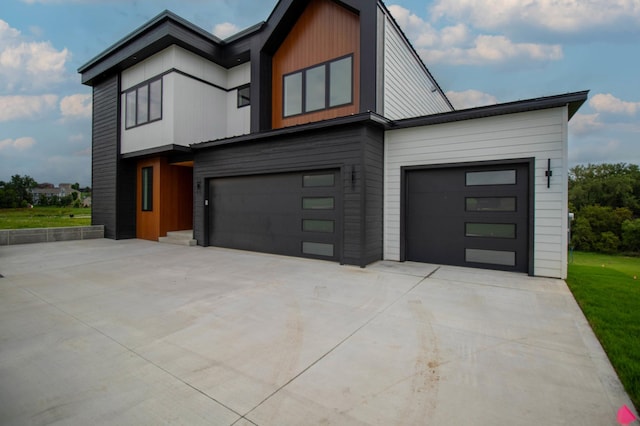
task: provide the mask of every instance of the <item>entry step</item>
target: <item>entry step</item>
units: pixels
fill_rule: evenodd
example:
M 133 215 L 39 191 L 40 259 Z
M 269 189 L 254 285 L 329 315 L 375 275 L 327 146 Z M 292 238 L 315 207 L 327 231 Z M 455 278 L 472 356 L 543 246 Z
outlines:
M 193 239 L 193 230 L 185 230 L 183 231 L 177 231 L 167 232 L 167 237 L 160 237 L 159 240 L 160 243 L 164 243 L 171 244 L 189 246 L 197 246 L 197 240 Z

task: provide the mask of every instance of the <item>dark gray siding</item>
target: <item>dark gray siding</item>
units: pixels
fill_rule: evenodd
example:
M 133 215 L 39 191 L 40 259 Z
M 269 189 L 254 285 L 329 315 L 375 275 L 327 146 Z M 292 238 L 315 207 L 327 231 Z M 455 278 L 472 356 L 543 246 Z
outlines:
M 114 76 L 94 86 L 93 91 L 92 167 L 92 225 L 105 225 L 105 237 L 114 239 L 135 238 L 135 197 L 136 169 L 135 163 L 124 163 L 119 160 L 119 76 Z
M 119 82 L 117 75 L 93 87 L 93 115 L 92 150 L 92 225 L 105 225 L 105 238 L 116 238 L 116 206 L 118 147 L 118 102 Z
M 207 214 L 205 204 L 207 179 L 216 177 L 336 168 L 341 170 L 343 197 L 343 232 L 342 263 L 364 266 L 382 257 L 382 132 L 361 123 L 333 128 L 327 128 L 252 142 L 231 144 L 196 151 L 195 157 L 194 178 L 196 182 L 194 198 L 194 235 L 200 245 L 207 245 Z M 197 182 L 201 182 L 201 190 L 197 189 Z
M 382 259 L 383 235 L 383 146 L 384 131 L 382 129 L 369 127 L 365 129 L 364 142 L 364 164 L 366 168 L 365 174 L 366 178 L 365 187 L 365 220 L 364 226 L 366 230 L 365 237 L 364 255 L 367 264 Z

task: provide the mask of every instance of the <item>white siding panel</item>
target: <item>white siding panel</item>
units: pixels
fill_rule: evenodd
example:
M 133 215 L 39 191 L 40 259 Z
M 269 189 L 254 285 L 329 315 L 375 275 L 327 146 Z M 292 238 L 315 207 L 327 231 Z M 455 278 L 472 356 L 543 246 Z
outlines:
M 127 69 L 122 72 L 122 85 L 121 89 L 124 91 L 138 84 L 157 76 L 174 67 L 175 61 L 175 47 L 172 46 L 150 57 L 136 65 Z
M 174 99 L 175 105 L 175 122 L 174 143 L 186 146 L 190 144 L 216 139 L 225 138 L 227 134 L 227 92 L 223 90 L 207 85 L 179 74 L 175 74 L 176 86 Z
M 236 88 L 250 83 L 251 68 L 249 62 L 235 67 L 228 70 L 228 87 L 235 90 L 229 90 L 227 97 L 227 137 L 239 136 L 250 133 L 250 120 L 251 106 L 237 108 L 237 92 Z
M 450 111 L 450 107 L 442 95 L 436 88 L 436 84 L 429 76 L 423 67 L 421 60 L 417 57 L 390 17 L 386 16 L 384 20 L 384 73 L 382 77 L 384 81 L 383 105 L 382 112 L 388 119 L 399 119 L 433 114 Z
M 227 83 L 227 70 L 220 66 L 188 51 L 177 46 L 173 46 L 175 53 L 173 68 L 177 69 L 188 74 L 223 88 L 228 88 Z
M 228 70 L 227 87 L 228 89 L 232 89 L 250 83 L 251 69 L 250 63 L 246 63 L 241 65 L 234 67 Z
M 242 135 L 250 133 L 250 120 L 251 106 L 248 106 L 240 108 L 237 107 L 237 91 L 233 90 L 227 94 L 227 132 L 226 136 L 230 137 Z
M 566 175 L 567 164 L 567 109 L 563 107 L 452 123 L 387 131 L 385 137 L 384 240 L 384 258 L 391 260 L 400 260 L 400 167 L 486 161 L 534 158 L 534 264 L 534 275 L 566 278 L 567 249 L 567 209 L 568 191 Z M 549 189 L 545 174 L 548 159 L 551 159 L 552 176 Z

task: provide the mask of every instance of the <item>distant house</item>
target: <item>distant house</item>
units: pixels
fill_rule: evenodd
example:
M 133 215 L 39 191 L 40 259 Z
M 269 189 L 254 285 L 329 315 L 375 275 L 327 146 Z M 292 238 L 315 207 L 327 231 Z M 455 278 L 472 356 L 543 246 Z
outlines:
M 479 267 L 564 278 L 567 270 L 568 122 L 588 97 L 585 91 L 456 111 L 381 0 L 280 0 L 267 20 L 223 41 L 167 10 L 79 68 L 83 83 L 93 88 L 92 184 L 93 194 L 93 224 L 104 224 L 106 237 L 157 240 L 171 230 L 192 230 L 198 244 L 314 258 L 364 266 L 381 259 Z
M 66 183 L 60 183 L 58 187 L 56 187 L 50 183 L 43 183 L 37 185 L 37 187 L 31 190 L 33 196 L 34 204 L 37 205 L 42 203 L 42 199 L 45 197 L 50 199 L 52 197 L 58 197 L 62 198 L 73 193 L 78 193 L 78 197 L 80 197 L 80 192 L 72 188 L 72 184 Z

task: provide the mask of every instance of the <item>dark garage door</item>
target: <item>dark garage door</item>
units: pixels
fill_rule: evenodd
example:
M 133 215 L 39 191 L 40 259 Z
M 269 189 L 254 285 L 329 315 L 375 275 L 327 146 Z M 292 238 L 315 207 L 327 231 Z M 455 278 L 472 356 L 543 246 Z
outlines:
M 293 256 L 340 260 L 339 232 L 341 225 L 339 221 L 340 189 L 339 170 L 330 170 L 300 173 L 290 173 L 259 175 L 210 179 L 209 184 L 210 213 L 209 218 L 209 245 Z
M 405 235 L 406 259 L 412 261 L 524 272 L 528 272 L 528 252 L 529 178 L 528 164 L 518 164 L 455 168 L 407 170 L 405 176 L 406 193 L 405 214 Z

